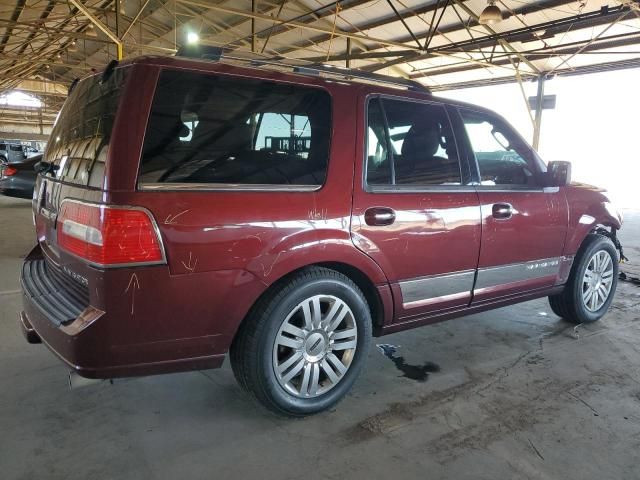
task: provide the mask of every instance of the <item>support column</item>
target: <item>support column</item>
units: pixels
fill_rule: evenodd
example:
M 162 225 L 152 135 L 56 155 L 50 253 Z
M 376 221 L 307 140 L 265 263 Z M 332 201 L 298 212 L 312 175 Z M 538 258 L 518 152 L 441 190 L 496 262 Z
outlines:
M 535 109 L 534 124 L 533 139 L 532 144 L 534 149 L 538 150 L 540 137 L 542 115 L 543 109 L 544 87 L 545 75 L 540 75 L 538 78 L 537 92 L 536 96 Z
M 251 19 L 251 51 L 255 53 L 256 51 L 256 33 L 255 24 L 256 20 L 254 16 Z M 254 15 L 257 11 L 257 0 L 252 0 L 251 2 L 251 6 L 252 12 Z
M 351 38 L 347 38 L 346 41 L 346 67 L 349 68 L 350 68 L 351 64 L 350 66 L 351 46 Z

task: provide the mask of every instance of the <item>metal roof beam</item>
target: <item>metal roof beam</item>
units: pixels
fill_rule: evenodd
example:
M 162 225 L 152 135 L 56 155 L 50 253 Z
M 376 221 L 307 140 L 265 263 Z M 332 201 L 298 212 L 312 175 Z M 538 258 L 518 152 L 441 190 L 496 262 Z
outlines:
M 335 37 L 350 38 L 355 40 L 368 41 L 392 47 L 401 47 L 408 48 L 408 46 L 401 43 L 385 39 L 372 37 L 362 34 L 353 33 L 337 29 L 333 31 L 330 29 L 307 24 L 298 21 L 282 20 L 278 20 L 276 23 L 306 30 L 318 32 Z M 207 5 L 201 1 L 189 0 L 176 0 L 180 3 L 200 7 L 231 14 L 273 22 L 275 20 L 268 15 L 246 11 L 230 7 L 218 5 Z M 415 50 L 420 50 L 417 46 Z

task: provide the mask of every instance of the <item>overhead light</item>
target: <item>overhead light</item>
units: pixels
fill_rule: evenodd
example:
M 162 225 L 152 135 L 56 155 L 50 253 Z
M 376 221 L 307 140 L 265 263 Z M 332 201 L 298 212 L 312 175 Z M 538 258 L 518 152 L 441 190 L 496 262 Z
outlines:
M 488 0 L 488 4 L 482 12 L 479 17 L 479 24 L 484 25 L 490 25 L 495 24 L 503 20 L 502 12 L 495 4 L 495 0 Z
M 97 33 L 93 24 L 89 24 L 86 29 L 85 32 L 86 35 L 90 37 L 97 37 Z
M 60 60 L 62 56 L 60 52 L 57 52 L 55 55 L 55 59 L 59 60 L 59 58 Z
M 77 52 L 78 50 L 77 44 L 75 40 L 73 40 L 69 43 L 68 50 L 70 52 Z
M 119 5 L 119 14 L 122 15 L 126 15 L 126 4 L 125 0 L 120 0 Z
M 199 38 L 200 39 L 198 34 L 194 32 L 188 32 L 186 38 L 188 44 L 196 44 L 199 42 Z

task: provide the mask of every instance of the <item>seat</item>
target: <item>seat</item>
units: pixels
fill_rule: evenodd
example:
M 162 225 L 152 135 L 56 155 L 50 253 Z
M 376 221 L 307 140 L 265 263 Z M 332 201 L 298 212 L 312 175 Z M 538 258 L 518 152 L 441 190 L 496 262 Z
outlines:
M 419 119 L 411 126 L 404 139 L 401 150 L 401 157 L 396 165 L 396 184 L 403 184 L 438 185 L 445 184 L 460 184 L 460 172 L 457 158 L 448 158 L 436 155 L 442 144 L 442 135 L 439 123 L 433 119 Z

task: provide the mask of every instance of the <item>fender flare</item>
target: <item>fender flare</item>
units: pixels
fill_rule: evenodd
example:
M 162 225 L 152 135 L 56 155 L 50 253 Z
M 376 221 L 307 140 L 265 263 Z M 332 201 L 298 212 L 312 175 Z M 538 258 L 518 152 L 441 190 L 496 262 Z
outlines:
M 575 219 L 575 224 L 569 226 L 570 235 L 567 240 L 565 247 L 565 255 L 575 255 L 588 234 L 594 231 L 600 226 L 611 228 L 612 233 L 615 237 L 615 232 L 621 228 L 622 224 L 622 219 L 610 202 L 601 202 L 592 205 L 579 217 Z

